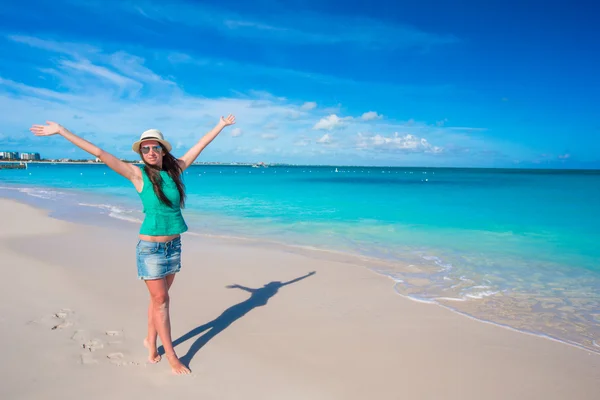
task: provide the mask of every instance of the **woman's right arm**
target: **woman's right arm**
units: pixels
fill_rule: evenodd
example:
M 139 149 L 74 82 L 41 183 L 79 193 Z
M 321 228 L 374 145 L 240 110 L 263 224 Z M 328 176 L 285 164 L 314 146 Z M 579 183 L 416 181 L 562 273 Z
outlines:
M 84 139 L 74 134 L 64 127 L 52 121 L 47 121 L 47 125 L 34 125 L 29 129 L 37 136 L 49 136 L 58 134 L 85 151 L 93 155 L 101 160 L 110 168 L 134 183 L 141 180 L 141 170 L 133 165 L 122 161 L 116 157 Z

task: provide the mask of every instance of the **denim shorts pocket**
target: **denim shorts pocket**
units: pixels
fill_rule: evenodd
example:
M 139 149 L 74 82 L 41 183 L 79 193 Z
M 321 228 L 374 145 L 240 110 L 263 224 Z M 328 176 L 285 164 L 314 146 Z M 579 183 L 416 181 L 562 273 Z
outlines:
M 137 253 L 140 254 L 144 255 L 153 254 L 157 252 L 159 248 L 159 243 L 145 242 L 140 241 L 137 246 Z

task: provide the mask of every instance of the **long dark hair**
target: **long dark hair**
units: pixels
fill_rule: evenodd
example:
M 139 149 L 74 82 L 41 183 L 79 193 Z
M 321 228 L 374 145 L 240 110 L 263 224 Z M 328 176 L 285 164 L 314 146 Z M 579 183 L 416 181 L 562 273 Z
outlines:
M 185 186 L 181 178 L 181 175 L 183 171 L 175 157 L 165 149 L 163 145 L 159 143 L 163 151 L 162 169 L 172 178 L 175 183 L 180 196 L 180 200 L 179 204 L 180 208 L 184 208 L 186 195 L 185 192 Z M 166 196 L 162 188 L 163 180 L 160 174 L 160 170 L 155 166 L 150 165 L 142 158 L 145 164 L 144 169 L 150 180 L 153 186 L 153 190 L 161 202 L 169 207 L 173 207 L 172 202 Z

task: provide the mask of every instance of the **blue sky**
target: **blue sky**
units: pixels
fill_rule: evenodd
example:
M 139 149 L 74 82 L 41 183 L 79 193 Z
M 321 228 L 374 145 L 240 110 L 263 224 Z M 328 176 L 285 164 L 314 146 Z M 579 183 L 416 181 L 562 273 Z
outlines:
M 221 134 L 204 152 L 199 161 L 253 161 L 328 164 L 488 167 L 600 168 L 600 127 L 597 94 L 600 90 L 600 27 L 594 19 L 600 8 L 584 2 L 440 1 L 399 2 L 381 1 L 184 1 L 38 1 L 4 3 L 0 9 L 0 49 L 3 55 L 0 72 L 0 150 L 38 151 L 45 157 L 86 157 L 61 138 L 35 138 L 28 131 L 29 125 L 51 119 L 56 121 L 120 157 L 135 159 L 129 145 L 146 129 L 159 128 L 173 144 L 175 156 L 185 151 L 218 121 L 219 116 L 235 113 L 238 123 Z

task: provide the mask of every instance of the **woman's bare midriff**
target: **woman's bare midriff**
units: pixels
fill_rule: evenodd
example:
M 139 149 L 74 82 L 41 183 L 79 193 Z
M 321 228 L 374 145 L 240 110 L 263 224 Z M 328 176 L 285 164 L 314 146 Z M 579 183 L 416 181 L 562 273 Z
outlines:
M 177 238 L 180 236 L 179 234 L 163 236 L 153 236 L 140 234 L 139 237 L 142 240 L 152 242 L 167 242 Z

